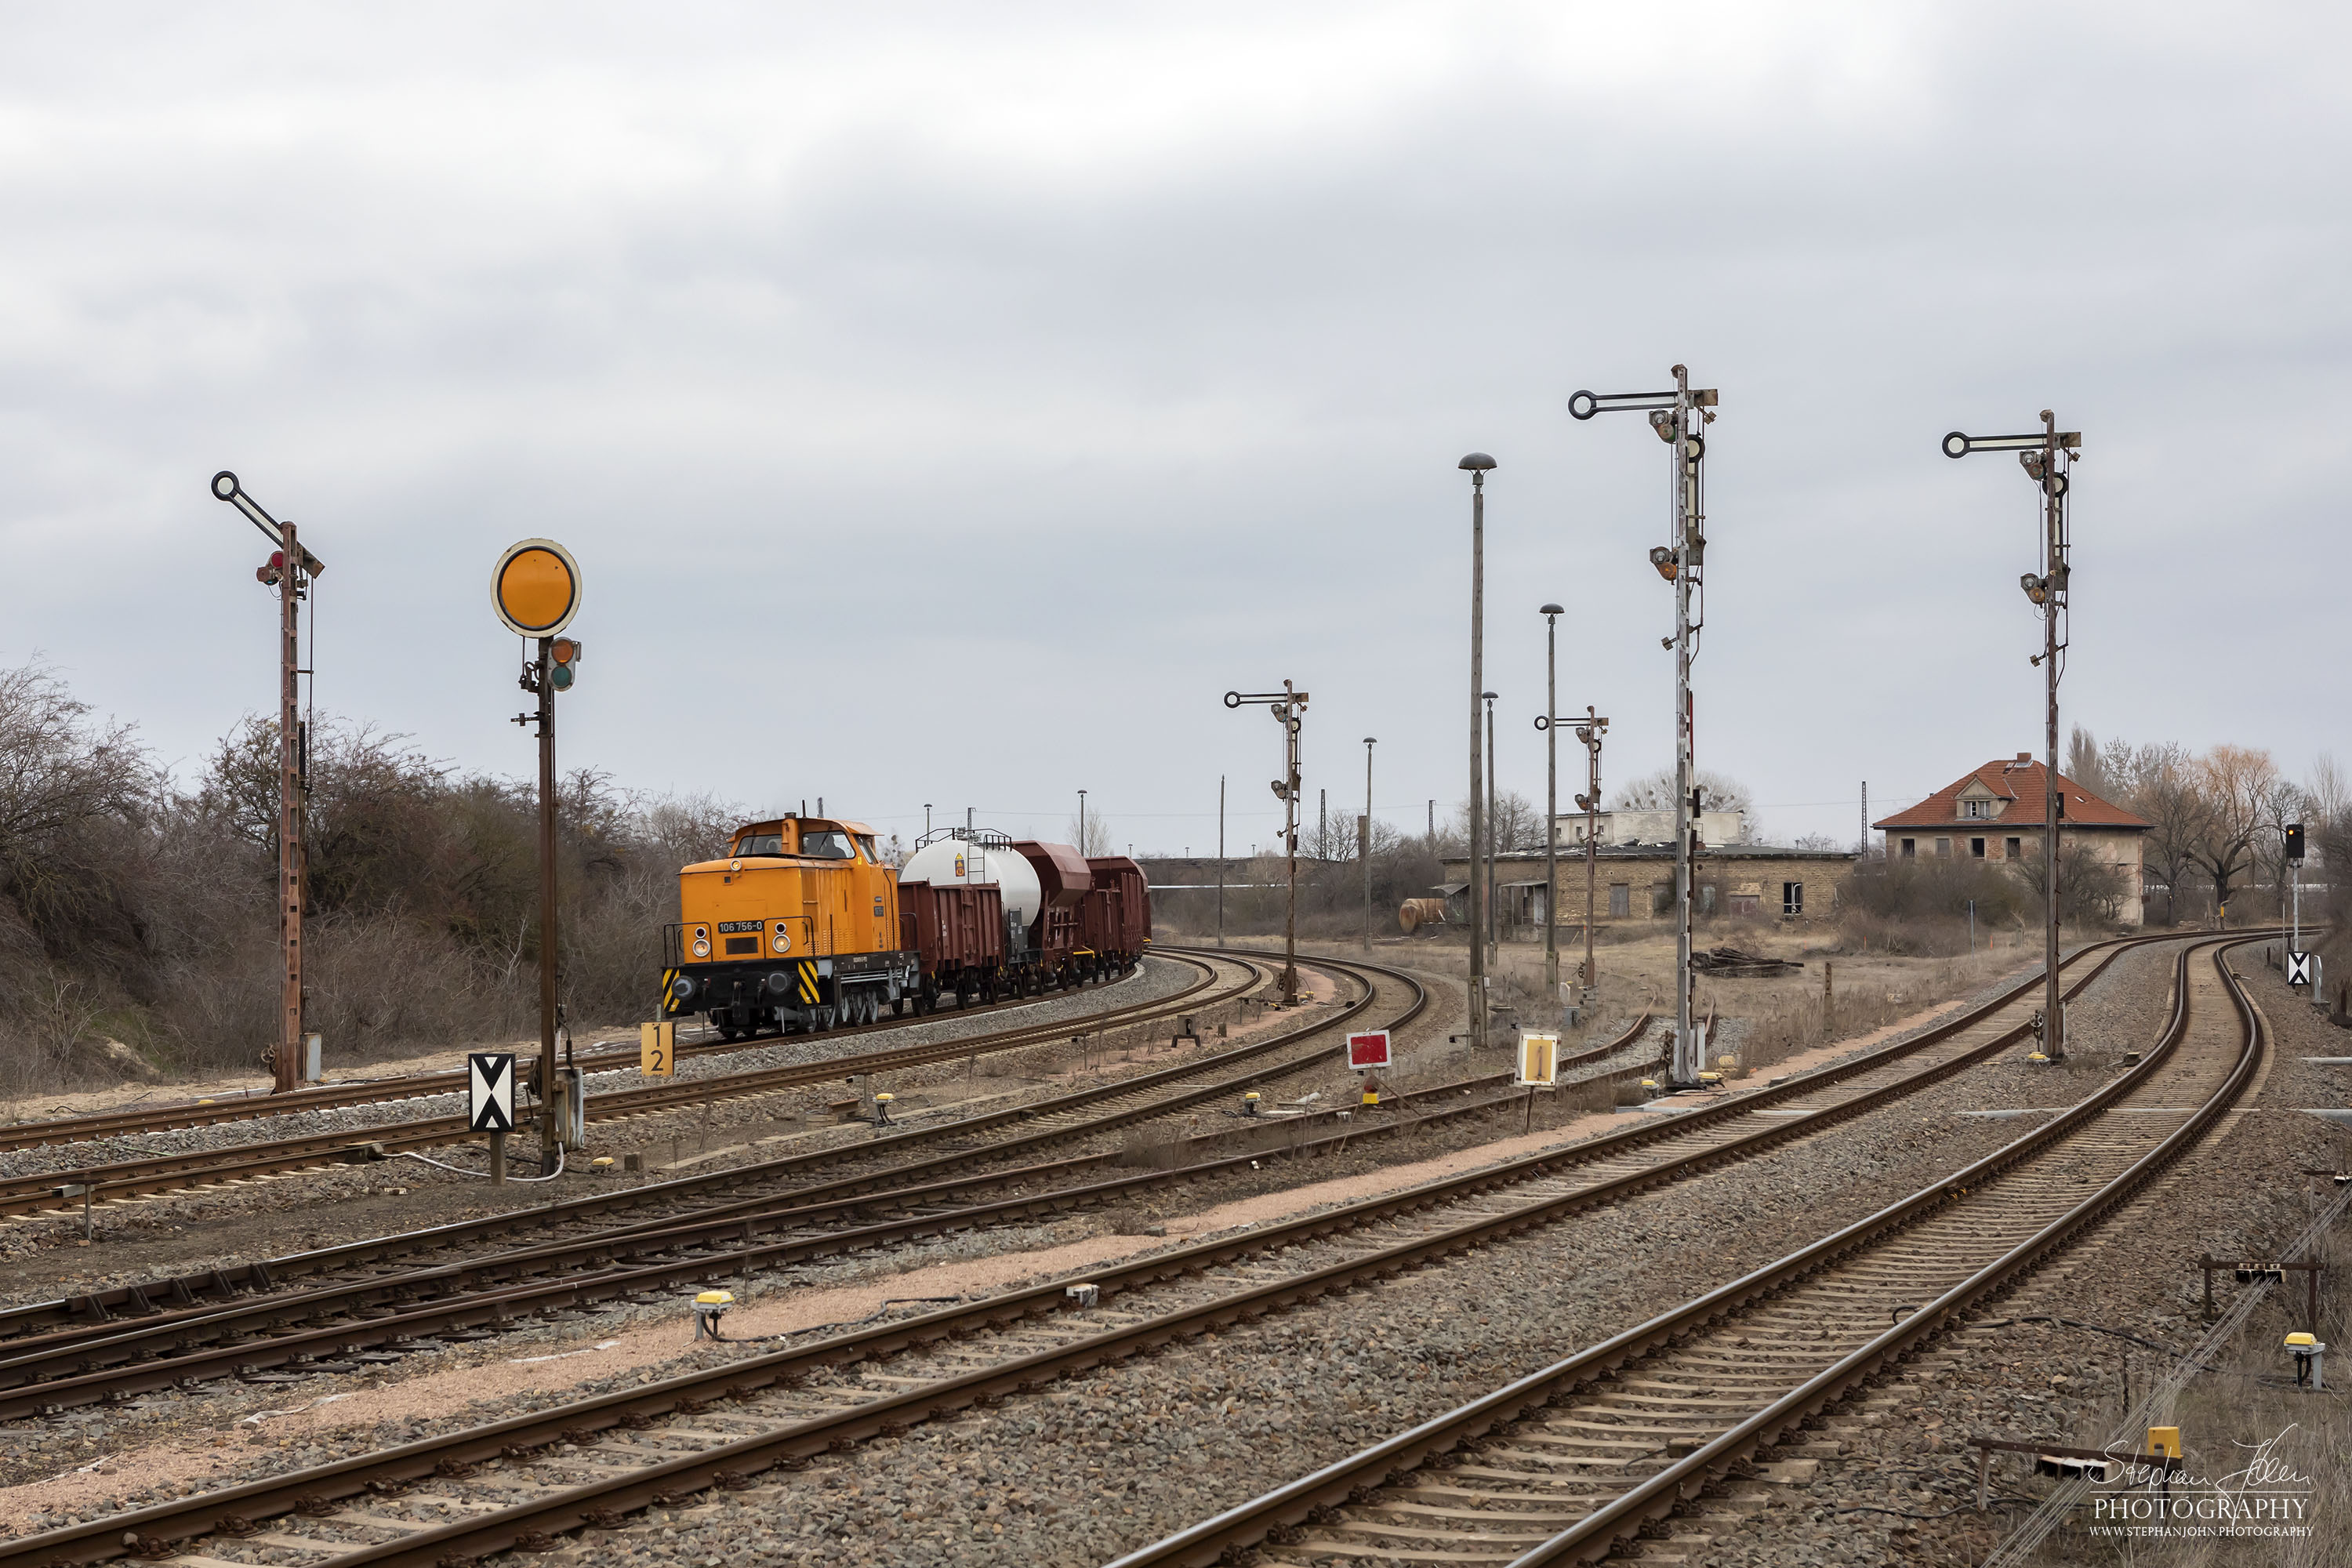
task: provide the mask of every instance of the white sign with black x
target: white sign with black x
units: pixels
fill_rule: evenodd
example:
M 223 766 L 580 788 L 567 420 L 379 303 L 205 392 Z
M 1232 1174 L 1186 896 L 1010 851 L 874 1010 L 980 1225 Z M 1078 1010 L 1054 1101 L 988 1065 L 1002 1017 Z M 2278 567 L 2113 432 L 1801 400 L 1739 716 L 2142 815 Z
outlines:
M 475 1132 L 509 1132 L 514 1127 L 515 1053 L 509 1052 L 469 1053 L 468 1092 L 469 1130 Z

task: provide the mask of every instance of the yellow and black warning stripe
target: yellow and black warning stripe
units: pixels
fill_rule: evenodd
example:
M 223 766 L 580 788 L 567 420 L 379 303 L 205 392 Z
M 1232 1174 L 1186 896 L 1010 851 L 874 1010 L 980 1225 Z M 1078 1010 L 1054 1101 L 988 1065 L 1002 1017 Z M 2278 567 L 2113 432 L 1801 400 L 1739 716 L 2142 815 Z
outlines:
M 677 1010 L 677 999 L 674 994 L 674 988 L 679 971 L 674 967 L 663 971 L 661 985 L 661 1010 L 664 1015 L 675 1014 Z
M 814 1005 L 820 1000 L 818 965 L 814 960 L 801 960 L 797 965 L 800 997 L 803 1005 Z

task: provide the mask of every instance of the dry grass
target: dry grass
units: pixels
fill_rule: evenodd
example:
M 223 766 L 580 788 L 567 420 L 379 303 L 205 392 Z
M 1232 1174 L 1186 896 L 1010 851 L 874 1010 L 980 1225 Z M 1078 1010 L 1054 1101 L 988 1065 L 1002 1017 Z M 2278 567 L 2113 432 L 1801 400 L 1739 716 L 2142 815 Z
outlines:
M 2304 1328 L 2305 1285 L 2297 1276 L 2271 1292 L 2218 1366 L 2184 1388 L 2174 1406 L 2190 1474 L 2208 1479 L 2224 1478 L 2245 1468 L 2258 1444 L 2276 1438 L 2273 1453 L 2313 1484 L 2306 1510 L 2313 1531 L 2305 1537 L 2240 1536 L 2219 1539 L 2095 1537 L 2071 1526 L 2052 1537 L 2036 1556 L 2037 1563 L 2177 1568 L 2334 1568 L 2352 1556 L 2352 1394 L 2347 1394 L 2337 1355 L 2328 1356 L 2329 1391 L 2318 1394 L 2296 1390 L 2281 1341 L 2287 1332 Z M 2117 1355 L 2116 1385 L 2085 1445 L 2095 1447 L 2127 1416 L 2120 1373 L 2127 1360 L 2141 1394 L 2158 1370 L 2155 1356 L 2134 1348 Z M 2339 1285 L 2323 1289 L 2318 1339 L 2352 1349 L 2352 1294 Z M 2328 1281 L 2340 1280 L 2352 1261 L 2352 1243 L 2340 1229 L 2323 1247 Z

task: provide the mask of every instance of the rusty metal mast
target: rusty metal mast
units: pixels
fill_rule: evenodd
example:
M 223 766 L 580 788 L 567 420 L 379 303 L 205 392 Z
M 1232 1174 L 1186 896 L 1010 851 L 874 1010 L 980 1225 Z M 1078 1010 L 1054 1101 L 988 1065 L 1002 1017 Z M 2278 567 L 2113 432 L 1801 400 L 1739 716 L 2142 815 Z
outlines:
M 2064 811 L 2058 763 L 2060 658 L 2069 643 L 2062 624 L 2068 616 L 2071 542 L 2066 513 L 2071 466 L 2081 447 L 2081 433 L 2058 431 L 2053 410 L 2043 409 L 2042 431 L 2011 436 L 1971 437 L 1958 431 L 1948 432 L 1940 444 L 1946 457 L 1957 459 L 1973 452 L 2012 451 L 2042 493 L 2042 572 L 2023 574 L 2019 584 L 2043 620 L 2043 651 L 2030 661 L 2044 669 L 2045 680 L 2045 783 L 2044 795 L 2045 999 L 2043 1012 L 2043 1050 L 2052 1061 L 2063 1060 L 2065 1037 L 2059 972 L 2059 833 Z
M 323 571 L 323 564 L 299 544 L 295 525 L 274 518 L 242 489 L 236 473 L 224 469 L 214 476 L 209 488 L 215 498 L 236 507 L 277 548 L 277 554 L 256 573 L 257 580 L 277 589 L 280 598 L 278 711 L 279 789 L 278 896 L 283 963 L 278 1037 L 273 1053 L 273 1091 L 295 1089 L 301 1083 L 305 1047 L 302 930 L 305 873 L 302 795 L 306 780 L 305 737 L 299 717 L 299 606 L 311 579 Z
M 1649 551 L 1651 564 L 1675 586 L 1675 634 L 1664 642 L 1675 653 L 1675 824 L 1676 1019 L 1669 1080 L 1677 1087 L 1694 1084 L 1704 1063 L 1693 1007 L 1692 898 L 1696 845 L 1694 710 L 1690 673 L 1703 616 L 1703 598 L 1695 618 L 1694 601 L 1703 590 L 1705 548 L 1702 468 L 1706 447 L 1702 428 L 1716 418 L 1717 391 L 1691 388 L 1685 366 L 1674 365 L 1675 388 L 1658 393 L 1601 395 L 1580 390 L 1570 398 L 1570 415 L 1581 422 L 1605 411 L 1646 411 L 1654 432 L 1672 448 L 1670 499 L 1671 543 Z
M 1298 994 L 1296 955 L 1297 835 L 1301 774 L 1301 742 L 1303 712 L 1309 700 L 1309 693 L 1295 689 L 1292 681 L 1286 679 L 1282 692 L 1247 694 L 1228 690 L 1223 701 L 1230 710 L 1246 704 L 1267 705 L 1274 718 L 1284 726 L 1286 744 L 1286 773 L 1271 785 L 1286 808 L 1284 837 L 1288 888 L 1286 923 L 1286 962 L 1282 982 L 1285 1006 L 1295 1005 Z

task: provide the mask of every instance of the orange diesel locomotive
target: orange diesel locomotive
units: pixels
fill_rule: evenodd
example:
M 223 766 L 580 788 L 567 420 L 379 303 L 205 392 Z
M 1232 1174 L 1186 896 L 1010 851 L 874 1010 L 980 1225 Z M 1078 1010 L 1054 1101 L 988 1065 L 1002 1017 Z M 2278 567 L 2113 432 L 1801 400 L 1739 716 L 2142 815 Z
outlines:
M 688 866 L 680 871 L 681 923 L 665 928 L 664 1015 L 706 1012 L 724 1039 L 771 1030 L 803 1031 L 876 1020 L 886 1005 L 898 1013 L 919 984 L 917 954 L 901 949 L 895 872 L 877 859 L 872 830 L 854 822 L 789 816 L 739 828 L 726 858 Z
M 873 1022 L 884 1013 L 928 1012 L 950 996 L 962 1005 L 1130 973 L 1150 941 L 1149 897 L 1139 868 L 1124 856 L 1085 859 L 1069 847 L 958 829 L 928 836 L 902 872 L 879 862 L 871 829 L 854 822 L 789 816 L 738 829 L 725 858 L 680 870 L 680 922 L 665 928 L 664 1017 L 703 1012 L 724 1039 Z

